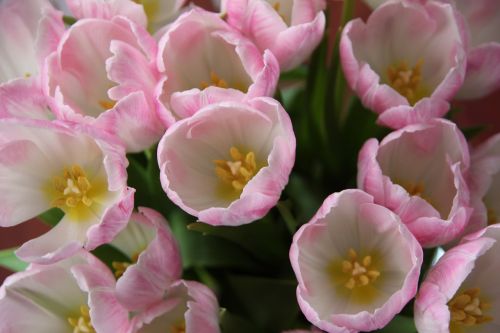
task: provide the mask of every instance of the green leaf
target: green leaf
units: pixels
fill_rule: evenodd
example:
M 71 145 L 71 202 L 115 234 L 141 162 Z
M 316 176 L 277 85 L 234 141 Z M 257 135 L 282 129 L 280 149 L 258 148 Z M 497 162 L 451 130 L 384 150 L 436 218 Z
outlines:
M 295 280 L 281 280 L 239 275 L 228 275 L 228 281 L 231 295 L 240 304 L 245 316 L 253 323 L 260 328 L 257 332 L 279 332 L 283 330 L 292 328 L 300 311 L 299 310 L 296 299 L 296 288 L 297 284 Z
M 25 270 L 28 265 L 29 264 L 21 260 L 15 255 L 15 250 L 16 252 L 17 248 L 11 248 L 9 249 L 1 250 L 0 253 L 0 266 L 16 272 Z
M 56 207 L 48 210 L 38 216 L 43 222 L 53 227 L 63 218 L 64 214 L 64 212 L 60 209 Z
M 414 319 L 410 317 L 403 316 L 397 315 L 387 326 L 380 330 L 374 331 L 374 333 L 416 333 L 417 331 L 415 326 Z
M 284 262 L 288 263 L 288 250 L 289 246 L 287 238 L 288 234 L 284 226 L 271 218 L 265 218 L 249 224 L 236 227 L 222 226 L 215 227 L 204 223 L 193 223 L 188 225 L 189 230 L 200 232 L 204 235 L 214 236 L 218 238 L 222 238 L 231 242 L 233 246 L 240 247 L 244 249 L 261 262 L 267 264 L 280 264 Z
M 170 225 L 172 230 L 179 244 L 183 261 L 183 265 L 184 269 L 201 267 L 220 268 L 234 268 L 249 271 L 257 271 L 261 270 L 253 257 L 240 246 L 221 238 L 202 234 L 188 229 L 187 226 L 190 217 L 178 211 L 174 211 L 169 217 Z
M 235 314 L 231 313 L 227 310 L 223 308 L 220 319 L 220 323 L 221 329 L 223 333 L 255 333 L 259 331 L 255 325 L 244 318 Z

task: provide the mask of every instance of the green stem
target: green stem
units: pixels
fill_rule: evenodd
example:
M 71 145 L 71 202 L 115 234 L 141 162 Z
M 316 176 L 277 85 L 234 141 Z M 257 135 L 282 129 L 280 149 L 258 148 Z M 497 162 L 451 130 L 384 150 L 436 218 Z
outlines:
M 278 210 L 284 221 L 290 233 L 293 235 L 296 231 L 298 224 L 294 217 L 289 208 L 284 201 L 280 201 L 277 205 Z

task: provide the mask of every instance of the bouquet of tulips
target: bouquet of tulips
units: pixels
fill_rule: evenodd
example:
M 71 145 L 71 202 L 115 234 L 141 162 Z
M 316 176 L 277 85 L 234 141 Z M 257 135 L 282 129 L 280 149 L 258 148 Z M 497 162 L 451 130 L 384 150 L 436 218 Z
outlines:
M 500 89 L 500 0 L 367 0 L 364 4 L 350 0 L 229 0 L 188 3 L 184 0 L 0 0 L 0 227 L 10 227 L 34 219 L 50 225 L 49 231 L 18 246 L 0 251 L 0 265 L 14 271 L 0 286 L 0 333 L 289 333 L 310 332 L 351 333 L 375 331 L 383 333 L 498 333 L 500 329 L 500 254 L 500 133 L 472 146 L 471 140 L 484 130 L 453 123 L 461 108 L 454 101 L 479 99 Z M 365 6 L 365 15 L 358 17 L 360 6 Z

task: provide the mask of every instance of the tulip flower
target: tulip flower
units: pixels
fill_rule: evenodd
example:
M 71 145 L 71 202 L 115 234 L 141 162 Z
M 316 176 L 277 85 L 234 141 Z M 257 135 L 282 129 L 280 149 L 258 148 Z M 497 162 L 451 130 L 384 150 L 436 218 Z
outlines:
M 452 5 L 433 1 L 419 1 L 403 0 L 389 2 L 379 7 L 373 12 L 365 23 L 359 18 L 349 22 L 343 30 L 340 46 L 341 62 L 347 81 L 366 107 L 379 114 L 379 123 L 394 128 L 399 128 L 412 123 L 424 122 L 430 118 L 441 117 L 450 109 L 448 103 L 462 85 L 465 73 L 466 57 L 465 32 L 458 16 Z
M 88 123 L 119 137 L 126 147 L 128 152 L 136 152 L 148 148 L 160 138 L 165 129 L 157 115 L 158 101 L 154 96 L 155 87 L 161 84 L 162 79 L 155 66 L 157 47 L 155 40 L 141 26 L 122 16 L 117 16 L 110 19 L 82 19 L 71 26 L 61 39 L 57 51 L 51 54 L 47 60 L 46 94 L 54 97 L 68 111 L 57 114 L 59 119 L 79 123 Z
M 163 299 L 165 290 L 177 280 L 181 279 L 182 271 L 181 259 L 178 245 L 171 232 L 165 219 L 157 211 L 141 206 L 138 213 L 133 213 L 126 228 L 119 233 L 111 243 L 129 258 L 131 262 L 113 262 L 113 268 L 118 279 L 116 287 L 117 298 L 129 311 L 137 311 L 145 308 Z
M 290 252 L 290 260 L 299 284 L 297 288 L 297 297 L 300 308 L 306 317 L 312 324 L 325 331 L 332 333 L 349 333 L 370 331 L 384 327 L 415 295 L 423 256 L 422 249 L 415 238 L 395 214 L 386 208 L 376 204 L 371 196 L 360 190 L 345 190 L 328 197 L 311 220 L 300 228 L 294 236 Z
M 158 147 L 158 161 L 160 168 L 160 178 L 164 190 L 174 203 L 203 222 L 214 225 L 239 225 L 251 222 L 264 216 L 277 202 L 286 183 L 295 159 L 295 138 L 289 117 L 278 102 L 272 99 L 263 97 L 254 99 L 246 103 L 229 102 L 212 104 L 203 108 L 191 117 L 177 122 L 167 130 Z
M 358 187 L 373 195 L 376 203 L 385 206 L 397 214 L 424 247 L 432 247 L 444 244 L 456 238 L 464 229 L 472 211 L 469 198 L 469 189 L 463 177 L 469 166 L 469 152 L 464 136 L 452 122 L 437 119 L 427 124 L 411 125 L 391 133 L 379 143 L 376 139 L 371 139 L 366 142 L 360 152 L 358 162 Z
M 169 28 L 159 41 L 159 49 L 158 66 L 161 72 L 165 74 L 167 78 L 160 93 L 161 99 L 165 107 L 162 118 L 167 127 L 177 120 L 191 116 L 193 112 L 189 106 L 195 98 L 216 99 L 221 95 L 226 96 L 246 94 L 247 99 L 262 96 L 270 96 L 274 93 L 279 75 L 279 66 L 274 56 L 269 51 L 262 54 L 252 42 L 242 36 L 233 29 L 215 13 L 210 13 L 199 8 L 195 8 L 180 16 Z
M 494 225 L 465 237 L 461 244 L 447 251 L 430 271 L 421 286 L 415 302 L 415 323 L 419 333 L 437 333 L 478 332 L 489 333 L 497 332 L 500 324 L 500 291 L 495 279 L 500 269 L 500 263 L 498 259 L 498 253 L 500 249 L 500 226 Z
M 227 0 L 225 6 L 225 12 L 229 24 L 233 26 L 255 43 L 261 51 L 268 49 L 275 55 L 283 71 L 289 70 L 298 66 L 308 58 L 322 39 L 325 28 L 325 16 L 323 12 L 326 6 L 326 0 L 281 0 L 277 1 L 263 0 Z
M 493 0 L 477 0 L 473 1 L 461 0 L 454 1 L 458 10 L 465 18 L 466 24 L 469 29 L 469 45 L 467 57 L 467 70 L 464 82 L 457 95 L 457 98 L 466 99 L 473 99 L 485 96 L 500 88 L 500 69 L 498 65 L 500 61 L 500 2 Z
M 126 161 L 123 149 L 108 136 L 86 126 L 65 126 L 47 121 L 24 119 L 0 119 L 0 126 L 0 226 L 5 227 L 16 225 L 35 217 L 51 208 L 58 208 L 64 212 L 64 217 L 55 227 L 45 234 L 27 242 L 17 251 L 17 255 L 25 261 L 41 263 L 49 263 L 69 257 L 83 247 L 89 250 L 112 240 L 120 230 L 124 228 L 132 211 L 134 190 L 126 186 Z

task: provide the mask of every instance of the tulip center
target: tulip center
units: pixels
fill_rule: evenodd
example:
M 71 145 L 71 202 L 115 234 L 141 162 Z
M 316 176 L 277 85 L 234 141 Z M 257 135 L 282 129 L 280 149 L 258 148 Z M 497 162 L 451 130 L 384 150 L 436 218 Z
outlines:
M 70 325 L 71 325 L 73 329 L 73 333 L 96 333 L 96 332 L 92 325 L 89 313 L 89 309 L 87 305 L 82 305 L 80 308 L 80 312 L 79 316 L 73 317 L 68 317 L 68 321 Z
M 52 206 L 60 208 L 66 213 L 71 214 L 73 219 L 86 219 L 89 214 L 94 214 L 90 209 L 94 209 L 95 199 L 97 199 L 103 194 L 107 192 L 107 187 L 106 182 L 95 179 L 91 182 L 86 173 L 79 165 L 74 165 L 64 168 L 61 176 L 55 176 L 48 185 L 47 191 L 50 198 Z
M 218 76 L 216 72 L 212 70 L 210 74 L 210 78 L 209 82 L 203 81 L 200 84 L 200 88 L 203 89 L 208 88 L 206 87 L 213 86 L 223 88 L 229 88 L 228 82 Z
M 186 331 L 185 322 L 184 322 L 177 324 L 171 327 L 170 331 L 167 333 L 185 333 Z
M 215 160 L 215 173 L 225 184 L 230 185 L 232 189 L 240 193 L 248 182 L 253 178 L 260 168 L 257 166 L 255 154 L 252 150 L 244 154 L 237 148 L 233 146 L 229 149 L 230 160 Z
M 137 253 L 132 256 L 130 262 L 125 262 L 114 261 L 112 262 L 112 266 L 115 272 L 114 273 L 115 277 L 117 278 L 121 277 L 128 267 L 136 263 L 140 254 L 141 253 Z
M 111 100 L 99 100 L 98 103 L 101 107 L 102 109 L 107 110 L 112 109 L 116 104 L 116 102 Z
M 422 83 L 422 70 L 423 60 L 420 60 L 411 68 L 406 61 L 397 62 L 389 66 L 386 71 L 388 84 L 399 93 L 407 99 L 410 105 L 413 105 L 424 97 L 428 95 L 426 90 Z
M 451 315 L 450 324 L 462 326 L 473 326 L 492 321 L 493 317 L 483 314 L 491 308 L 491 304 L 480 299 L 480 288 L 472 288 L 455 295 L 448 303 L 448 305 Z M 454 333 L 462 330 L 452 329 L 453 325 L 450 325 L 450 332 Z
M 421 183 L 414 183 L 410 181 L 411 182 L 396 180 L 394 182 L 402 187 L 407 191 L 410 196 L 419 196 L 430 204 L 432 205 L 432 200 L 423 192 L 425 192 L 425 188 L 423 184 Z
M 342 271 L 346 276 L 348 280 L 344 285 L 346 288 L 351 290 L 357 287 L 362 286 L 366 286 L 378 279 L 380 275 L 380 271 L 372 267 L 372 257 L 370 256 L 359 257 L 357 252 L 351 248 L 348 253 L 348 259 L 342 261 Z

